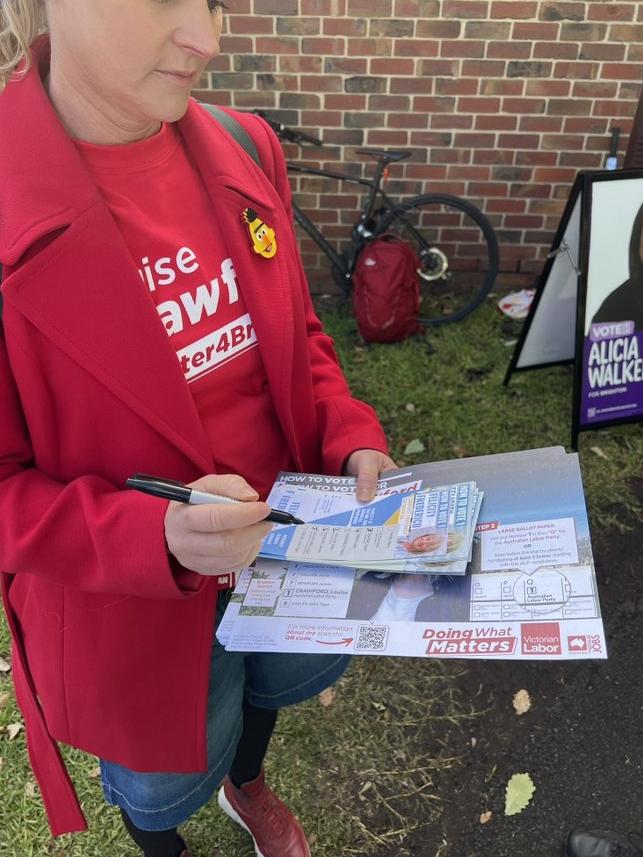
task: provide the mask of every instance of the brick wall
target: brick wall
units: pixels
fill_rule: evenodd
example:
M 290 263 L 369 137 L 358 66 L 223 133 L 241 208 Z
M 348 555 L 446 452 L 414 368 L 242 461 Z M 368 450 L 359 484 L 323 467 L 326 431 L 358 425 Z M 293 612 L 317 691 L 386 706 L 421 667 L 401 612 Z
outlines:
M 323 136 L 325 148 L 305 151 L 305 161 L 330 168 L 346 167 L 353 173 L 368 174 L 371 162 L 355 153 L 360 146 L 411 147 L 412 160 L 392 167 L 389 192 L 403 194 L 442 190 L 476 202 L 494 223 L 501 243 L 502 284 L 528 286 L 540 270 L 574 176 L 579 169 L 601 167 L 608 149 L 610 128 L 622 128 L 620 152 L 624 153 L 643 78 L 643 2 L 585 2 L 573 0 L 229 0 L 221 56 L 212 63 L 197 97 L 242 109 L 263 108 L 285 123 Z M 292 183 L 299 202 L 328 237 L 340 243 L 347 240 L 360 200 L 353 184 L 340 187 L 333 181 L 293 176 Z M 310 240 L 302 235 L 304 262 L 314 290 L 330 290 L 327 263 Z M 301 158 L 298 147 L 286 146 L 288 157 Z

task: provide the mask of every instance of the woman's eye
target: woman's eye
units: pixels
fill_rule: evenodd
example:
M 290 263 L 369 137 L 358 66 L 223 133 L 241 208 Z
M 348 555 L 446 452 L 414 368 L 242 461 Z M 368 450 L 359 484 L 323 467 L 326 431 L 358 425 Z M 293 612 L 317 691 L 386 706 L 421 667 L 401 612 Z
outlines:
M 226 4 L 220 0 L 208 0 L 208 9 L 213 12 L 221 8 L 228 8 Z M 172 0 L 157 0 L 162 4 L 168 4 Z

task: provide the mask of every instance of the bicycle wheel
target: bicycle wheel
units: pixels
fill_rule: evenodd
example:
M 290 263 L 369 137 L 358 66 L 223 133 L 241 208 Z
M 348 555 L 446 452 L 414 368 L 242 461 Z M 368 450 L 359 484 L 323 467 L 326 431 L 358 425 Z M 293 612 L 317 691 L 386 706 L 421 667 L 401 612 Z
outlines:
M 425 325 L 437 325 L 461 320 L 475 310 L 485 299 L 492 287 L 498 271 L 498 244 L 493 228 L 485 216 L 472 204 L 454 196 L 428 194 L 412 198 L 390 210 L 378 224 L 378 234 L 393 232 L 414 246 L 420 261 L 418 269 L 422 298 L 419 321 Z

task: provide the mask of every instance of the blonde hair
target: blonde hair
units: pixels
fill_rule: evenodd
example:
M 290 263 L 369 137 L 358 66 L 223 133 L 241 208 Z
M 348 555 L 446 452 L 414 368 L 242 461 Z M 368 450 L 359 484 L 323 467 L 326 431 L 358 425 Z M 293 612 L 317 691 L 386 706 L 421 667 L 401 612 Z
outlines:
M 44 0 L 0 0 L 0 91 L 4 88 L 16 68 L 22 60 L 26 59 L 25 71 L 29 68 L 30 59 L 29 48 L 36 37 L 47 29 Z

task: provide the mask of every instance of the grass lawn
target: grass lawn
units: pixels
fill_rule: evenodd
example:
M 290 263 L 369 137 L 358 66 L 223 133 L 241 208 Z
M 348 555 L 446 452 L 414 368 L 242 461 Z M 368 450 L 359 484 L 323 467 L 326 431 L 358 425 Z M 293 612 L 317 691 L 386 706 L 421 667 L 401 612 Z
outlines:
M 317 856 L 406 854 L 405 843 L 424 829 L 427 857 L 440 854 L 440 813 L 450 794 L 440 794 L 440 773 L 458 764 L 455 738 L 473 728 L 480 709 L 477 699 L 465 698 L 459 685 L 467 663 L 359 657 L 336 687 L 330 705 L 314 700 L 281 715 L 268 762 L 270 780 L 301 817 Z M 519 327 L 501 318 L 490 304 L 463 322 L 393 346 L 364 346 L 358 339 L 354 322 L 346 307 L 320 298 L 319 310 L 332 337 L 355 395 L 375 406 L 388 434 L 395 459 L 402 464 L 570 443 L 572 373 L 568 367 L 556 367 L 515 375 L 508 389 L 501 385 Z M 104 805 L 94 759 L 72 749 L 63 752 L 90 824 L 89 834 L 52 840 L 26 759 L 23 731 L 11 740 L 6 726 L 19 722 L 8 673 L 0 674 L 0 771 L 0 854 L 9 857 L 134 857 L 138 853 L 121 829 L 116 812 Z M 634 486 L 643 476 L 643 436 L 639 424 L 582 434 L 579 449 L 592 526 L 622 528 L 625 513 L 640 515 Z M 195 857 L 252 857 L 248 837 L 223 818 L 214 804 L 198 813 L 184 829 Z M 6 626 L 0 623 L 0 655 L 8 660 L 9 644 Z M 412 440 L 420 440 L 425 451 L 407 457 L 403 452 Z

